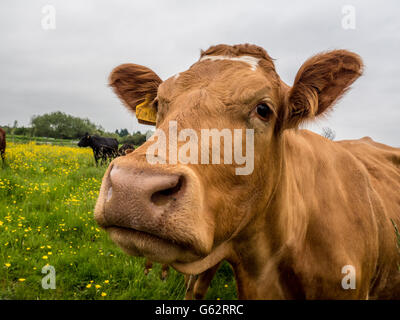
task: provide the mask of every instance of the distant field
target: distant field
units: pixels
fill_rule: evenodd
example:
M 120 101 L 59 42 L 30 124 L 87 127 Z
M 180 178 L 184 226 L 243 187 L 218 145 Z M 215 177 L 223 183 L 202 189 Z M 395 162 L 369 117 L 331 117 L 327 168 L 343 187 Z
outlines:
M 21 143 L 27 144 L 28 143 L 34 142 L 38 145 L 50 145 L 61 146 L 78 147 L 77 145 L 79 141 L 80 140 L 60 139 L 51 138 L 43 137 L 32 137 L 20 135 L 7 135 L 7 142 L 16 143 L 16 144 Z M 119 147 L 120 147 L 124 144 L 123 143 L 119 143 Z M 91 150 L 90 147 L 87 147 L 88 150 Z M 135 145 L 135 149 L 139 146 Z
M 38 144 L 47 144 L 51 145 L 68 146 L 73 146 L 77 147 L 78 140 L 63 139 L 59 139 L 43 137 L 31 137 L 20 135 L 7 135 L 7 141 L 9 141 L 15 143 L 24 143 L 35 142 Z
M 143 274 L 144 260 L 127 256 L 111 242 L 106 234 L 98 228 L 93 219 L 93 209 L 105 167 L 95 167 L 91 149 L 68 146 L 40 145 L 33 143 L 23 144 L 15 138 L 14 142 L 8 137 L 6 165 L 2 168 L 0 163 L 0 299 L 183 299 L 185 290 L 183 280 L 183 276 L 171 269 L 170 275 L 166 281 L 159 280 L 160 266 L 156 265 L 147 277 Z M 236 297 L 235 286 L 229 266 L 225 264 L 217 274 L 207 295 L 207 299 L 232 299 Z M 56 289 L 43 289 L 41 283 L 43 275 L 40 270 L 47 264 L 54 266 L 56 273 Z

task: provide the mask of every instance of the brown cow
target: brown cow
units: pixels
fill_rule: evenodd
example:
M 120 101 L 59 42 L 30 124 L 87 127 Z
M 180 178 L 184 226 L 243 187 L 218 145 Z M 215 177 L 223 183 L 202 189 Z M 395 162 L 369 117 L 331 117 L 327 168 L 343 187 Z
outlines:
M 4 165 L 5 158 L 6 140 L 6 133 L 1 127 L 0 130 L 0 153 L 2 160 L 2 161 Z
M 363 65 L 360 56 L 345 50 L 337 50 L 316 55 L 305 62 L 299 70 L 292 87 L 285 84 L 277 74 L 272 60 L 264 49 L 253 45 L 217 45 L 202 53 L 200 59 L 186 71 L 163 82 L 154 72 L 145 67 L 132 64 L 121 65 L 112 72 L 109 83 L 131 111 L 149 104 L 157 113 L 156 125 L 169 141 L 168 152 L 156 151 L 158 162 L 149 162 L 148 154 L 155 150 L 155 139 L 149 140 L 129 155 L 115 159 L 105 173 L 95 211 L 95 219 L 127 253 L 170 264 L 179 271 L 188 274 L 199 274 L 225 259 L 234 267 L 239 299 L 369 299 L 400 298 L 399 255 L 397 251 L 395 234 L 391 220 L 400 226 L 400 150 L 367 139 L 335 142 L 307 130 L 298 129 L 300 124 L 327 114 L 335 103 L 362 73 Z M 190 129 L 199 136 L 203 129 L 241 129 L 253 134 L 254 146 L 242 139 L 240 151 L 254 148 L 254 169 L 248 174 L 238 174 L 237 168 L 243 162 L 237 161 L 211 165 L 202 161 L 177 162 L 173 143 L 195 153 L 196 159 L 212 153 L 210 146 L 199 149 L 188 148 L 184 139 L 176 139 L 170 123 L 176 123 L 176 130 Z M 229 145 L 229 139 L 224 135 L 224 144 Z M 157 143 L 163 140 L 159 134 Z

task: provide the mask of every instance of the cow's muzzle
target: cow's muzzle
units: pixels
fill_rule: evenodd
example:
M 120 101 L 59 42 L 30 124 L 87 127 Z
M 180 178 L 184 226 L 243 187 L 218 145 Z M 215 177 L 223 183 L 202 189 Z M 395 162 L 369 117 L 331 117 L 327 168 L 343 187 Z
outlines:
M 213 239 L 213 225 L 204 218 L 202 192 L 198 180 L 190 170 L 165 170 L 135 166 L 125 160 L 119 161 L 118 159 L 113 162 L 103 178 L 103 182 L 95 211 L 95 218 L 99 225 L 107 230 L 113 240 L 129 253 L 133 255 L 146 256 L 156 261 L 165 262 L 194 260 L 206 255 L 211 251 Z

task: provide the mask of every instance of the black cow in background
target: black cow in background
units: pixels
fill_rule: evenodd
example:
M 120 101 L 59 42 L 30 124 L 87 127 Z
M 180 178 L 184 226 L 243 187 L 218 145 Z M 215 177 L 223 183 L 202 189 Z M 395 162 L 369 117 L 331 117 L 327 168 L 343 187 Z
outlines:
M 93 151 L 94 156 L 97 166 L 99 158 L 101 159 L 101 163 L 105 163 L 108 158 L 112 159 L 118 156 L 118 142 L 115 138 L 111 138 L 101 137 L 97 135 L 89 135 L 87 132 L 80 140 L 78 143 L 78 147 L 91 147 Z

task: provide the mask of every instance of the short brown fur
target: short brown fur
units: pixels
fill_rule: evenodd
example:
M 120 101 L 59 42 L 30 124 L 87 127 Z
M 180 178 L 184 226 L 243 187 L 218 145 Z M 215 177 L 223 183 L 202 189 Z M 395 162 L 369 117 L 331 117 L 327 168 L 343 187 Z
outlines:
M 148 141 L 129 155 L 114 160 L 105 174 L 95 212 L 96 220 L 126 252 L 170 264 L 179 271 L 189 274 L 198 274 L 207 270 L 212 277 L 214 268 L 224 259 L 234 267 L 239 299 L 400 299 L 399 257 L 392 220 L 400 226 L 400 150 L 366 139 L 334 142 L 307 130 L 297 129 L 300 123 L 326 114 L 362 73 L 363 64 L 359 56 L 344 49 L 319 54 L 307 60 L 299 70 L 292 88 L 281 81 L 265 49 L 250 45 L 219 45 L 206 50 L 200 55 L 253 56 L 260 59 L 255 71 L 246 62 L 227 60 L 200 60 L 180 75 L 162 82 L 155 91 L 157 75 L 146 75 L 152 85 L 136 81 L 135 70 L 121 66 L 110 78 L 125 79 L 120 90 L 118 82 L 113 82 L 117 93 L 131 109 L 148 94 L 158 102 L 157 127 L 167 133 L 169 121 L 177 121 L 178 129 L 193 128 L 198 134 L 202 128 L 254 129 L 254 171 L 248 175 L 235 175 L 235 164 L 207 165 L 181 164 L 173 165 L 149 164 L 146 160 L 146 152 L 153 142 Z M 183 177 L 185 183 L 175 200 L 156 210 L 148 202 L 149 196 L 163 180 L 175 186 L 178 177 Z M 352 265 L 356 272 L 356 289 L 342 288 L 342 267 Z M 267 119 L 260 119 L 255 109 L 260 102 L 267 103 L 273 111 Z M 112 197 L 107 200 L 107 194 L 112 186 Z

